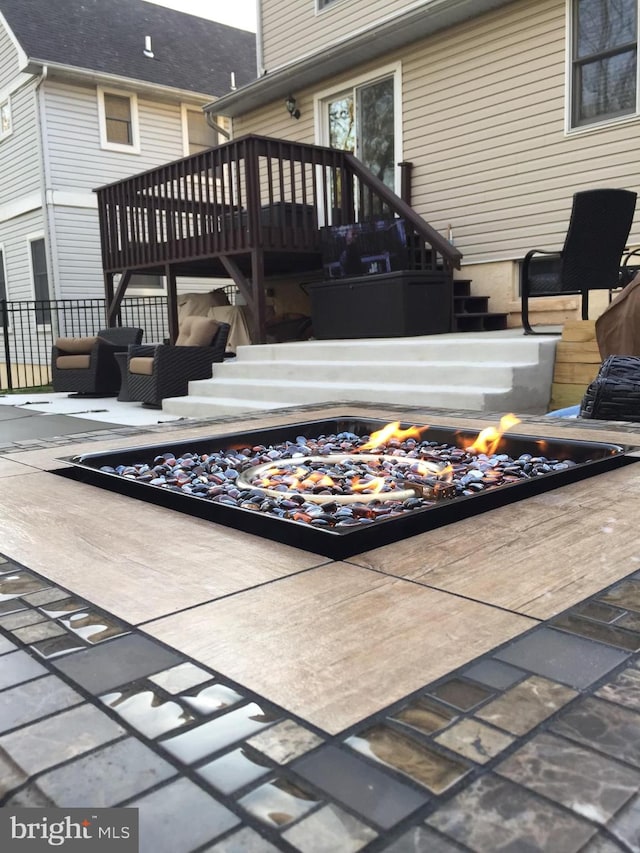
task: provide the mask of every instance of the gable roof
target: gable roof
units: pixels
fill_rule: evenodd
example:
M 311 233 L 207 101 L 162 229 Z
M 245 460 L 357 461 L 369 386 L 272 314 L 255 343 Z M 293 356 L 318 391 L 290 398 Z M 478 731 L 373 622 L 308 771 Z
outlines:
M 231 72 L 234 72 L 237 86 L 245 85 L 256 77 L 256 34 L 140 0 L 0 0 L 0 11 L 31 64 L 52 64 L 123 77 L 169 87 L 219 96 L 231 90 Z M 151 37 L 154 59 L 147 58 L 143 53 L 146 35 Z

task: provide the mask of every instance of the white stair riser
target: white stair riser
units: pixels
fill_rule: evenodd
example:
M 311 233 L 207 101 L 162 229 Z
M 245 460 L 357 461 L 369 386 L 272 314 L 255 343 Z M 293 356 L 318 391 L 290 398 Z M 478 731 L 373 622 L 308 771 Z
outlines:
M 482 363 L 465 365 L 412 362 L 408 363 L 329 362 L 325 363 L 309 362 L 298 364 L 294 362 L 238 362 L 234 361 L 214 366 L 213 374 L 216 381 L 252 380 L 269 382 L 283 380 L 301 382 L 320 382 L 329 383 L 347 381 L 351 383 L 371 382 L 410 384 L 451 384 L 476 385 L 492 387 L 510 387 L 513 380 L 513 366 L 508 364 L 486 364 Z
M 396 361 L 451 361 L 469 363 L 480 361 L 501 361 L 511 363 L 529 363 L 537 361 L 540 349 L 546 347 L 555 348 L 555 342 L 547 340 L 541 341 L 530 338 L 482 340 L 467 334 L 459 337 L 455 335 L 437 336 L 430 338 L 406 338 L 357 341 L 313 341 L 259 346 L 239 347 L 237 353 L 238 362 L 275 361 L 374 361 L 386 363 Z

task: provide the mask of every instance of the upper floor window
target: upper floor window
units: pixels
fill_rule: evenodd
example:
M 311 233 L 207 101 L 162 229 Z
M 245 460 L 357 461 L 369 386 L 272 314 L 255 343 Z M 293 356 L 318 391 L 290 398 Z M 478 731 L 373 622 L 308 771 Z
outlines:
M 6 100 L 0 103 L 0 140 L 7 136 L 12 132 L 12 120 L 10 100 L 7 98 Z
M 139 142 L 137 99 L 136 94 L 124 93 L 98 88 L 98 103 L 100 126 L 101 147 L 111 150 L 125 151 L 131 153 L 139 153 Z
M 573 0 L 572 98 L 572 127 L 578 127 L 637 113 L 637 25 L 637 0 Z
M 336 0 L 317 0 L 317 7 L 318 11 L 320 11 L 334 2 L 336 2 Z
M 183 105 L 183 148 L 185 156 L 201 152 L 225 142 L 226 138 L 207 123 L 204 111 L 190 108 Z M 216 117 L 215 120 L 222 128 L 227 129 L 228 120 L 223 117 Z

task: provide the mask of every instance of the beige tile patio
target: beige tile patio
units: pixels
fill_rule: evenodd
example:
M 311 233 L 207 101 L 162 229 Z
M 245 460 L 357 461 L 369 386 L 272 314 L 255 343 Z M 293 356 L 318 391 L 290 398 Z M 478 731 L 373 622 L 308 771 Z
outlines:
M 4 458 L 0 457 L 0 478 L 24 475 L 30 473 L 36 472 L 39 468 L 30 466 Z
M 533 620 L 343 563 L 335 563 L 151 623 L 144 630 L 331 733 L 338 732 L 467 661 L 535 625 Z
M 546 619 L 640 568 L 640 547 L 638 543 L 636 518 L 640 487 L 640 465 L 632 465 L 467 519 L 351 558 L 350 562 L 412 580 L 540 619 Z
M 135 624 L 327 562 L 326 558 L 211 523 L 42 472 L 8 481 L 11 487 L 0 489 L 0 539 L 4 553 L 117 616 Z

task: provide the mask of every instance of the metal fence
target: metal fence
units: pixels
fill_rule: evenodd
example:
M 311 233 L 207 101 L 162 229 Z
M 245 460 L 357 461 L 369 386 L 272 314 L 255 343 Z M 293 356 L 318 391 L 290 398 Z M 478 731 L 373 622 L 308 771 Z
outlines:
M 58 337 L 75 337 L 92 336 L 106 326 L 106 300 L 97 298 L 78 300 L 52 300 L 0 301 L 0 391 L 27 389 L 49 385 L 51 378 L 50 364 L 52 343 Z M 144 330 L 143 342 L 161 341 L 168 337 L 167 296 L 153 297 L 132 297 L 124 300 L 121 307 L 121 325 L 139 327 Z

